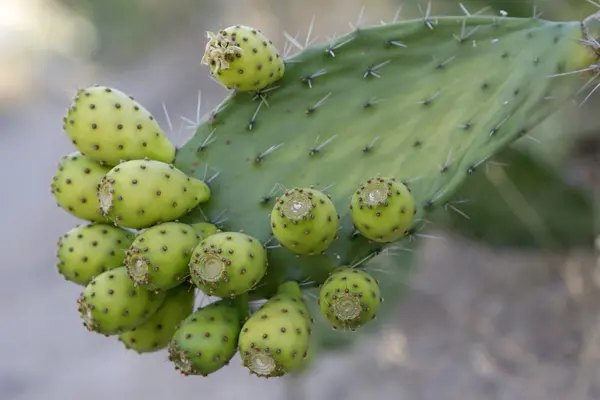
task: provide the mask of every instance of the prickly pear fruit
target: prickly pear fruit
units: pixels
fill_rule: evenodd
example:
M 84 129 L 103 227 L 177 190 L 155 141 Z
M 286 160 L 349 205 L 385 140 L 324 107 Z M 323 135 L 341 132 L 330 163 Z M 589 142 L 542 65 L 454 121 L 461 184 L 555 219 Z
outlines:
M 361 184 L 352 196 L 350 208 L 351 217 L 355 228 L 365 237 L 376 242 L 394 242 L 406 235 L 413 222 L 416 213 L 415 200 L 408 187 L 394 178 L 377 177 L 372 178 Z
M 106 271 L 123 266 L 123 262 L 125 258 L 125 252 L 134 240 L 135 235 L 129 231 L 107 224 L 92 223 L 74 228 L 60 237 L 58 241 L 57 266 L 60 273 L 68 280 L 81 285 L 86 285 L 96 276 Z
M 221 231 L 216 227 L 216 225 L 206 222 L 199 222 L 191 225 L 194 229 L 201 240 L 203 240 L 207 237 L 215 234 Z
M 188 266 L 191 254 L 200 240 L 194 229 L 188 225 L 176 222 L 168 222 L 148 228 L 137 236 L 127 251 L 125 263 L 128 274 L 137 286 L 142 286 L 150 290 L 159 291 L 171 289 L 183 283 L 189 272 Z
M 274 45 L 258 30 L 250 27 L 237 25 L 222 30 L 218 33 L 207 32 L 208 40 L 202 62 L 210 67 L 211 73 L 220 82 L 228 88 L 240 91 L 258 91 L 280 79 L 284 75 L 285 67 L 280 55 Z
M 103 86 L 95 86 L 79 90 L 63 121 L 63 127 L 77 149 L 94 160 L 113 166 L 124 160 L 148 158 L 169 163 L 173 162 L 175 156 L 176 148 L 170 141 L 152 115 L 140 104 L 131 97 L 116 89 Z
M 97 187 L 101 179 L 111 168 L 103 166 L 98 163 L 89 157 L 83 155 L 79 152 L 74 152 L 61 158 L 58 170 L 51 184 L 51 191 L 55 198 L 58 205 L 70 214 L 78 218 L 94 222 L 108 222 L 107 218 L 103 216 L 99 209 L 99 204 L 96 193 Z
M 189 266 L 192 282 L 208 295 L 221 297 L 234 296 L 248 292 L 261 280 L 266 273 L 268 264 L 266 249 L 258 240 L 246 234 L 235 232 L 220 232 L 206 238 L 194 249 Z
M 129 228 L 137 229 L 146 228 L 156 224 L 175 220 L 183 216 L 196 206 L 210 198 L 210 190 L 204 182 L 198 179 L 190 177 L 173 166 L 159 161 L 145 159 L 143 160 L 133 160 L 124 162 L 113 168 L 102 178 L 98 188 L 98 195 L 101 211 L 118 225 Z
M 330 275 L 321 287 L 318 301 L 321 313 L 332 325 L 334 329 L 345 328 L 353 330 L 362 326 L 375 318 L 380 304 L 383 300 L 377 280 L 364 271 L 353 268 L 339 268 Z
M 132 330 L 141 324 L 156 312 L 165 299 L 165 292 L 157 294 L 142 288 L 136 288 L 133 281 L 129 278 L 125 267 L 120 267 L 101 274 L 94 278 L 85 288 L 78 299 L 78 309 L 84 325 L 90 331 L 94 331 L 106 335 L 113 335 Z
M 181 321 L 187 317 L 193 312 L 194 300 L 194 289 L 186 286 L 182 285 L 167 292 L 165 300 L 158 310 L 147 320 L 132 330 L 124 333 L 119 336 L 119 340 L 123 343 L 126 348 L 142 353 L 154 352 L 166 348 Z
M 260 377 L 273 377 L 282 376 L 297 369 L 302 365 L 302 361 L 307 355 L 312 324 L 311 318 L 302 297 L 298 284 L 294 282 L 287 282 L 280 286 L 276 295 L 270 299 L 255 313 L 248 319 L 242 328 L 238 344 L 244 365 L 252 373 Z
M 237 351 L 236 346 L 242 324 L 247 315 L 247 298 L 238 297 L 236 300 L 224 299 L 199 309 L 184 320 L 177 329 L 168 347 L 169 358 L 174 364 L 176 369 L 185 375 L 199 375 L 206 376 L 220 369 L 229 363 Z
M 314 254 L 324 252 L 335 239 L 339 228 L 339 219 L 334 204 L 326 194 L 317 190 L 309 188 L 295 188 L 287 191 L 278 198 L 272 210 L 271 217 L 271 225 L 273 234 L 283 246 L 298 254 Z

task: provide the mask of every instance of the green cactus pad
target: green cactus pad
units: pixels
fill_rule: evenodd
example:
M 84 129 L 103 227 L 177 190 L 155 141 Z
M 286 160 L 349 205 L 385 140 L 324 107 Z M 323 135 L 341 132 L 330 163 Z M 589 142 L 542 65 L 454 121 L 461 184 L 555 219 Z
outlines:
M 236 232 L 220 232 L 206 238 L 194 249 L 189 266 L 192 281 L 205 293 L 212 296 L 224 297 L 240 295 L 247 292 L 258 284 L 266 273 L 268 264 L 266 250 L 259 241 L 245 234 Z
M 179 285 L 184 282 L 189 273 L 188 265 L 192 252 L 200 240 L 194 229 L 188 225 L 176 222 L 166 222 L 149 228 L 138 235 L 127 251 L 125 262 L 128 274 L 133 281 L 139 286 L 143 286 L 147 289 L 156 291 L 167 290 Z
M 287 282 L 280 287 L 278 294 L 271 298 L 256 312 L 245 323 L 240 334 L 238 346 L 245 367 L 249 369 L 251 373 L 260 377 L 280 377 L 300 367 L 308 352 L 312 325 L 311 318 L 301 296 L 298 284 L 294 282 Z
M 379 242 L 394 242 L 407 235 L 413 223 L 414 214 L 416 214 L 416 209 L 414 199 L 408 187 L 392 178 L 377 177 L 368 180 L 361 185 L 352 196 L 350 208 L 353 225 L 362 235 L 371 240 Z
M 220 82 L 228 88 L 240 91 L 254 91 L 262 89 L 280 79 L 285 71 L 285 65 L 273 43 L 258 30 L 250 27 L 237 25 L 222 30 L 216 34 L 211 32 L 207 32 L 208 40 L 202 62 L 210 67 L 211 74 Z
M 234 301 L 229 299 L 221 300 L 199 309 L 184 320 L 176 331 L 168 347 L 170 360 L 183 375 L 199 375 L 206 376 L 220 369 L 229 363 L 237 351 L 236 346 L 242 324 L 247 314 L 247 295 L 243 300 L 240 296 Z M 245 305 L 240 302 L 246 301 Z
M 98 188 L 98 196 L 101 206 L 101 211 L 119 226 L 135 229 L 146 228 L 156 224 L 175 220 L 183 216 L 196 206 L 210 198 L 210 189 L 202 180 L 190 177 L 173 166 L 159 161 L 146 159 L 142 160 L 133 160 L 124 162 L 113 168 L 102 178 Z
M 101 274 L 94 278 L 85 288 L 78 299 L 78 309 L 84 325 L 90 331 L 94 331 L 106 335 L 115 335 L 132 330 L 144 322 L 156 312 L 165 299 L 165 292 L 157 294 L 142 288 L 136 288 L 133 281 L 129 278 L 125 267 L 120 267 Z
M 164 302 L 156 312 L 152 316 L 139 326 L 128 332 L 121 334 L 118 338 L 124 345 L 128 349 L 133 350 L 139 353 L 146 353 L 158 351 L 167 347 L 179 324 L 193 312 L 194 300 L 194 290 L 187 286 L 182 285 L 167 292 Z
M 373 320 L 378 312 L 380 304 L 383 300 L 377 280 L 364 271 L 351 268 L 340 268 L 331 274 L 320 289 L 319 300 L 319 305 L 321 313 L 331 324 L 336 330 L 337 328 L 354 330 Z
M 170 163 L 174 160 L 176 148 L 170 141 L 152 115 L 141 105 L 131 97 L 116 89 L 103 86 L 95 86 L 79 90 L 63 121 L 63 127 L 77 149 L 97 161 L 105 163 L 110 166 L 114 166 L 125 160 L 148 158 Z
M 287 191 L 276 200 L 271 215 L 271 225 L 274 236 L 285 247 L 297 254 L 314 254 L 324 252 L 336 238 L 339 227 L 339 219 L 334 204 L 326 194 L 310 188 L 295 188 Z
M 53 178 L 51 185 L 51 191 L 55 198 L 59 207 L 76 217 L 85 220 L 95 222 L 110 222 L 107 218 L 103 216 L 99 210 L 100 204 L 96 195 L 97 186 L 100 182 L 101 178 L 111 169 L 101 165 L 90 158 L 81 154 L 80 152 L 74 152 L 62 158 L 59 164 L 58 172 Z
M 129 231 L 107 224 L 92 223 L 87 225 L 78 226 L 61 236 L 58 241 L 57 264 L 59 272 L 69 281 L 82 285 L 86 285 L 96 276 L 106 271 L 123 266 L 123 262 L 125 258 L 125 252 L 134 240 L 135 235 Z
M 552 22 L 534 18 L 463 16 L 419 19 L 357 29 L 328 43 L 311 46 L 285 61 L 285 75 L 275 86 L 255 93 L 233 93 L 201 122 L 194 137 L 178 150 L 175 165 L 187 174 L 200 177 L 208 167 L 218 177 L 211 181 L 211 200 L 186 218 L 190 221 L 226 219 L 225 230 L 245 232 L 266 244 L 269 250 L 270 271 L 264 285 L 252 293 L 253 298 L 271 296 L 282 281 L 289 280 L 323 282 L 334 268 L 369 260 L 389 246 L 356 234 L 349 209 L 352 196 L 359 185 L 374 176 L 390 176 L 411 186 L 417 213 L 407 236 L 411 237 L 422 228 L 426 212 L 442 206 L 469 175 L 510 143 L 526 134 L 573 96 L 594 73 L 590 67 L 598 58 L 586 38 L 580 22 Z M 272 238 L 272 229 L 264 214 L 272 210 L 275 200 L 288 188 L 312 186 L 329 195 L 341 217 L 338 237 L 322 255 L 298 256 Z M 588 67 L 587 73 L 548 77 Z

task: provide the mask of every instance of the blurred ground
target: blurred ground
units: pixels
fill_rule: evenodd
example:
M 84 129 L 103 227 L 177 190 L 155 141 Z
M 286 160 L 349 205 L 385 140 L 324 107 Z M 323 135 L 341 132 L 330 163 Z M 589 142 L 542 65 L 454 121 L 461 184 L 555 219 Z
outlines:
M 383 400 L 476 399 L 579 400 L 600 399 L 600 265 L 591 248 L 560 255 L 493 250 L 458 239 L 450 233 L 435 233 L 444 239 L 428 239 L 423 249 L 421 269 L 409 284 L 411 291 L 380 335 L 365 339 L 343 354 L 324 356 L 305 378 L 263 381 L 250 377 L 236 362 L 207 379 L 179 377 L 162 353 L 141 357 L 124 351 L 120 343 L 87 333 L 80 325 L 74 300 L 81 289 L 60 279 L 54 267 L 55 238 L 78 223 L 55 206 L 48 187 L 59 157 L 73 150 L 61 129 L 61 118 L 76 87 L 97 83 L 115 86 L 135 96 L 167 127 L 161 104 L 165 101 L 174 125 L 173 139 L 182 144 L 190 130 L 179 131 L 180 115 L 195 119 L 198 90 L 202 90 L 202 110 L 209 111 L 225 94 L 198 65 L 205 31 L 242 20 L 248 25 L 259 25 L 283 48 L 282 29 L 305 35 L 313 13 L 317 18 L 313 34 L 321 39 L 349 30 L 348 21 L 356 21 L 362 4 L 356 0 L 311 2 L 273 1 L 268 0 L 205 2 L 206 8 L 189 12 L 191 1 L 179 0 L 166 9 L 156 0 L 143 1 L 148 11 L 129 25 L 124 22 L 125 5 L 101 22 L 113 36 L 94 35 L 92 23 L 55 4 L 41 0 L 0 0 L 0 26 L 12 26 L 11 36 L 0 34 L 0 151 L 5 216 L 0 227 L 2 245 L 0 281 L 0 400 L 103 399 L 155 399 L 201 397 L 226 400 L 238 398 L 340 400 L 371 397 Z M 393 19 L 397 1 L 370 1 L 363 19 L 370 23 Z M 563 13 L 549 9 L 555 18 L 580 18 L 579 11 L 566 6 Z M 420 15 L 415 1 L 407 1 L 407 15 Z M 79 6 L 91 7 L 90 2 L 70 0 L 63 3 Z M 456 3 L 445 2 L 435 10 L 456 9 Z M 132 46 L 132 37 L 145 40 L 140 49 Z

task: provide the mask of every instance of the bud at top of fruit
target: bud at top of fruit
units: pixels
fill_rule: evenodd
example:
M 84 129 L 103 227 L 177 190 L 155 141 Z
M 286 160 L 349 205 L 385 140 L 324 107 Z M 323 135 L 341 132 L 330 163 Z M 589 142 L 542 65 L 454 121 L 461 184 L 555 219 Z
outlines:
M 257 91 L 264 88 L 278 80 L 283 76 L 285 68 L 283 61 L 274 45 L 258 30 L 250 27 L 237 25 L 229 27 L 217 33 L 207 32 L 208 40 L 202 60 L 202 64 L 208 65 L 216 79 L 228 88 L 240 91 Z

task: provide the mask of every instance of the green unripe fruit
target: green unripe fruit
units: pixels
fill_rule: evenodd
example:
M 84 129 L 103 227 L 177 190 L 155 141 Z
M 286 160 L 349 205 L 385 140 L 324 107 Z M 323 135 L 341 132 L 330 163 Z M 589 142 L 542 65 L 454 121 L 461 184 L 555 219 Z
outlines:
M 271 213 L 271 225 L 273 234 L 283 246 L 298 254 L 314 254 L 321 253 L 327 249 L 336 238 L 339 227 L 339 219 L 334 204 L 327 195 L 317 190 L 309 188 L 294 188 L 285 192 L 276 202 Z
M 75 146 L 84 154 L 97 161 L 114 166 L 125 160 L 141 159 L 145 157 L 168 163 L 173 162 L 176 150 L 175 146 L 168 138 L 152 115 L 140 104 L 131 97 L 116 89 L 103 86 L 95 86 L 79 90 L 63 121 L 65 130 Z
M 169 345 L 169 358 L 174 364 L 176 369 L 185 375 L 199 375 L 206 376 L 220 369 L 229 363 L 237 351 L 236 346 L 242 324 L 247 312 L 247 298 L 245 298 L 246 307 L 239 303 L 239 298 L 235 302 L 229 299 L 218 301 L 198 310 L 185 319 L 177 329 Z
M 213 235 L 221 231 L 216 227 L 216 225 L 206 222 L 199 222 L 191 225 L 196 232 L 196 233 L 199 237 L 200 240 L 203 240 L 209 236 Z
M 106 271 L 122 266 L 125 258 L 125 252 L 134 240 L 135 235 L 128 231 L 111 225 L 94 223 L 76 227 L 63 235 L 58 239 L 57 264 L 59 272 L 68 280 L 81 285 L 86 285 L 96 276 Z
M 277 81 L 284 75 L 285 67 L 280 55 L 274 45 L 258 30 L 250 27 L 238 25 L 226 28 L 218 33 L 207 32 L 208 40 L 202 62 L 210 67 L 211 73 L 216 79 L 228 88 L 240 91 L 257 91 Z
M 308 352 L 312 325 L 312 321 L 305 303 L 302 298 L 299 286 L 294 282 L 287 282 L 279 287 L 278 294 L 270 299 L 255 313 L 246 321 L 240 334 L 238 346 L 245 367 L 249 369 L 251 373 L 261 377 L 278 377 L 294 371 L 302 366 Z
M 224 297 L 240 295 L 249 291 L 263 278 L 267 270 L 267 251 L 259 241 L 246 234 L 235 232 L 222 232 L 206 237 L 194 250 L 189 267 L 192 281 L 205 293 L 212 296 Z
M 353 330 L 362 326 L 375 318 L 382 300 L 383 302 L 377 280 L 364 271 L 352 268 L 340 268 L 333 272 L 324 283 L 321 288 L 318 302 L 321 314 L 330 322 L 334 329 L 348 329 Z
M 59 164 L 59 170 L 53 178 L 51 186 L 51 191 L 55 198 L 59 206 L 70 214 L 81 219 L 94 222 L 110 222 L 107 218 L 103 216 L 99 210 L 100 204 L 96 196 L 97 186 L 102 178 L 111 168 L 101 165 L 89 157 L 85 156 L 78 152 L 74 152 L 62 158 Z
M 186 277 L 189 273 L 188 265 L 193 250 L 200 240 L 194 229 L 188 225 L 176 222 L 168 222 L 148 228 L 138 235 L 127 251 L 125 262 L 128 274 L 135 284 L 156 291 L 167 290 L 179 285 L 184 282 Z
M 124 333 L 119 336 L 119 340 L 123 343 L 126 348 L 133 350 L 139 353 L 145 353 L 154 352 L 163 349 L 167 346 L 181 321 L 193 312 L 194 300 L 194 289 L 186 286 L 182 285 L 167 292 L 165 300 L 158 310 L 146 321 L 132 330 Z
M 414 217 L 416 213 L 415 200 L 408 187 L 394 178 L 377 177 L 370 179 L 360 186 L 358 190 L 353 194 L 350 207 L 352 220 L 355 227 L 362 235 L 371 240 L 378 242 L 394 242 L 406 235 L 413 222 Z
M 158 161 L 145 159 L 139 160 L 126 161 L 111 169 L 101 180 L 98 190 L 98 196 L 101 206 L 101 211 L 118 225 L 129 228 L 136 229 L 146 228 L 164 222 L 173 221 L 185 215 L 201 203 L 210 200 L 210 189 L 203 181 L 188 176 L 171 165 Z
M 125 267 L 120 267 L 101 274 L 94 278 L 85 288 L 78 299 L 79 312 L 85 326 L 88 330 L 107 335 L 113 335 L 132 330 L 143 323 L 156 312 L 165 299 L 165 293 L 157 294 L 142 288 L 136 288 L 133 281 L 128 277 Z

